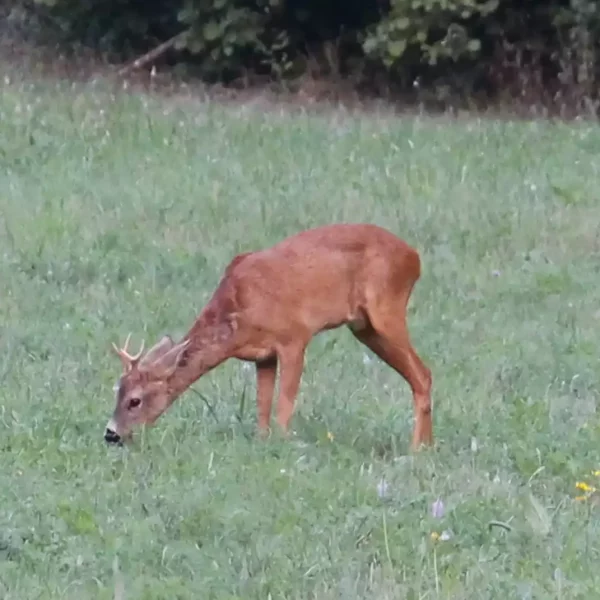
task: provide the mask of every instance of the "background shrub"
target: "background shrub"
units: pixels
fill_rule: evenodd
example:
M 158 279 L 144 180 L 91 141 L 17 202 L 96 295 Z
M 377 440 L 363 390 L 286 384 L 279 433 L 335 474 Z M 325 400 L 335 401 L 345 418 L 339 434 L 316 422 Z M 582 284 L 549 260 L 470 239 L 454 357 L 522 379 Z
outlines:
M 526 99 L 568 97 L 580 103 L 594 101 L 597 95 L 600 10 L 594 0 L 366 0 L 176 0 L 167 4 L 158 0 L 24 0 L 12 2 L 13 13 L 26 14 L 28 26 L 69 46 L 84 45 L 121 60 L 140 53 L 181 32 L 187 32 L 166 59 L 192 66 L 202 79 L 229 81 L 249 72 L 288 81 L 306 72 L 309 57 L 322 57 L 318 68 L 324 74 L 351 75 L 365 81 L 382 75 L 388 84 L 407 91 L 417 85 L 435 90 L 439 96 L 456 92 Z

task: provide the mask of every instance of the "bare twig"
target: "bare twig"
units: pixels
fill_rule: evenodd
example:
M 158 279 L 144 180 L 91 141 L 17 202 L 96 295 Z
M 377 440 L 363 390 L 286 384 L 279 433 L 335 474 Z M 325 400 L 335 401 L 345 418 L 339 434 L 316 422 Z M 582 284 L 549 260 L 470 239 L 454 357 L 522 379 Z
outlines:
M 488 529 L 490 530 L 494 527 L 498 527 L 506 530 L 507 531 L 512 531 L 512 527 L 507 523 L 499 521 L 493 520 L 488 523 Z
M 180 40 L 187 36 L 188 31 L 187 30 L 174 36 L 138 58 L 128 65 L 120 69 L 117 74 L 120 77 L 124 76 L 130 73 L 130 72 L 143 66 L 162 55 L 171 48 Z

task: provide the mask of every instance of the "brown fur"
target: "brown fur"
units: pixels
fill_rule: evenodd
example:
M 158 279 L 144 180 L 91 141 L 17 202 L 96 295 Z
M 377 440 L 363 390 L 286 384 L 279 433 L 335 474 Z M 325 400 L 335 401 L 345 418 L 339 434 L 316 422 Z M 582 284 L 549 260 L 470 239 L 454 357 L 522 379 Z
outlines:
M 276 411 L 278 424 L 285 433 L 288 429 L 300 383 L 306 346 L 316 333 L 348 324 L 357 339 L 403 376 L 412 389 L 415 415 L 412 448 L 433 442 L 430 392 L 432 376 L 411 345 L 406 322 L 406 308 L 413 288 L 420 275 L 420 259 L 417 251 L 385 229 L 369 224 L 337 224 L 306 230 L 290 237 L 269 248 L 236 256 L 228 266 L 213 296 L 179 344 L 165 337 L 144 356 L 130 357 L 125 349 L 117 351 L 124 365 L 112 423 L 118 437 L 128 436 L 135 424 L 151 424 L 198 378 L 231 357 L 256 363 L 258 428 L 262 434 L 268 431 L 278 365 L 280 369 L 280 384 Z M 131 406 L 131 398 L 142 400 L 138 406 Z

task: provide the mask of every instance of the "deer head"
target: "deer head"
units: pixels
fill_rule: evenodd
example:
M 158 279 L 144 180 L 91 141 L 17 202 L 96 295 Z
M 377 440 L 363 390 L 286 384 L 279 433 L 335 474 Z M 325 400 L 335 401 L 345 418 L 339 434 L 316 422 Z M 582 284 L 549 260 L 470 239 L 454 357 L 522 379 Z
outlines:
M 173 389 L 169 384 L 169 380 L 175 371 L 189 343 L 189 339 L 176 344 L 169 336 L 165 336 L 143 356 L 144 342 L 136 355 L 130 355 L 127 350 L 130 338 L 129 334 L 122 349 L 113 344 L 113 349 L 121 360 L 124 372 L 115 386 L 116 404 L 113 414 L 107 425 L 104 436 L 105 441 L 109 443 L 118 443 L 130 437 L 134 427 L 138 425 L 152 425 L 165 410 L 170 406 L 174 399 Z

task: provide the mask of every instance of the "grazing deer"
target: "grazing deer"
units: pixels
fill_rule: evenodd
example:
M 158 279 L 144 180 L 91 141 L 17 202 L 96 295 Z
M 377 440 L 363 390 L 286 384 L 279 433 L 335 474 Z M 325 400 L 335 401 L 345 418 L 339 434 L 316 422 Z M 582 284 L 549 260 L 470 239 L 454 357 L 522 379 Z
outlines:
M 280 369 L 280 383 L 276 410 L 278 423 L 283 433 L 287 432 L 300 384 L 306 347 L 317 333 L 347 324 L 356 338 L 402 375 L 412 389 L 415 418 L 411 448 L 433 443 L 430 393 L 432 380 L 430 371 L 423 363 L 412 346 L 406 324 L 406 308 L 414 285 L 420 276 L 420 260 L 418 252 L 384 228 L 367 224 L 335 224 L 307 230 L 294 235 L 269 248 L 236 256 L 229 264 L 216 290 L 185 336 L 177 343 L 166 335 L 143 356 L 144 347 L 134 356 L 127 352 L 129 335 L 123 349 L 112 346 L 122 362 L 124 371 L 116 388 L 116 408 L 103 436 L 108 443 L 118 443 L 129 437 L 134 425 L 151 425 L 196 380 L 229 358 L 235 358 L 256 363 L 258 430 L 262 435 L 268 432 L 278 364 Z

